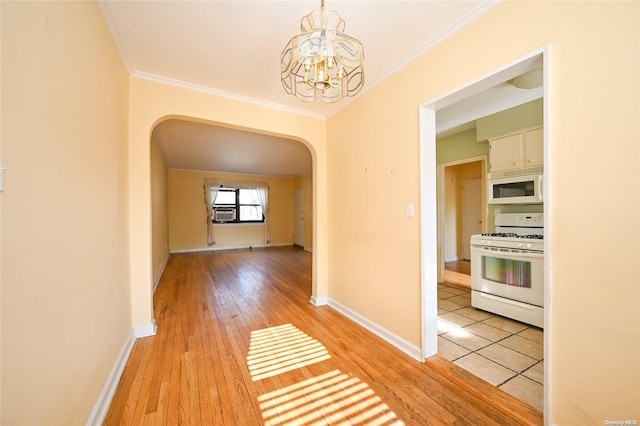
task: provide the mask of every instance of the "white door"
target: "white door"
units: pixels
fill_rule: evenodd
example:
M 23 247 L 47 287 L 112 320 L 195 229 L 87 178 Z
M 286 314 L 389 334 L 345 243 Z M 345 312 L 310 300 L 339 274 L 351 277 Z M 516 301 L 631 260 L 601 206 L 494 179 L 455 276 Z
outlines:
M 294 244 L 299 246 L 304 247 L 304 189 L 295 189 L 294 192 Z
M 462 220 L 462 248 L 463 258 L 469 260 L 471 256 L 469 244 L 471 235 L 481 233 L 482 227 L 482 180 L 481 178 L 463 179 Z

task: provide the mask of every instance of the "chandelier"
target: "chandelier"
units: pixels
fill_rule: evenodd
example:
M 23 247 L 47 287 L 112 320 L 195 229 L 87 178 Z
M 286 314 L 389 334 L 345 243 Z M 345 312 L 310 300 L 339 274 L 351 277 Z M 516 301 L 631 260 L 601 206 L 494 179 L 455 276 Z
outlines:
M 281 54 L 281 81 L 285 91 L 306 102 L 312 102 L 318 100 L 329 103 L 335 102 L 346 96 L 355 96 L 364 85 L 364 55 L 362 42 L 344 33 L 345 22 L 335 10 L 325 11 L 324 0 L 321 0 L 321 8 L 313 11 L 301 19 L 301 33 L 291 38 Z

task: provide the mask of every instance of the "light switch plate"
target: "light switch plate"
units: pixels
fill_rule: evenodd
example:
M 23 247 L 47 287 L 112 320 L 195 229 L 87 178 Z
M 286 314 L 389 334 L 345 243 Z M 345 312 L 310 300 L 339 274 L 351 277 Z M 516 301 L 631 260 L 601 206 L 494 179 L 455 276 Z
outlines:
M 414 204 L 410 202 L 406 204 L 406 216 L 409 217 L 413 217 L 414 215 Z

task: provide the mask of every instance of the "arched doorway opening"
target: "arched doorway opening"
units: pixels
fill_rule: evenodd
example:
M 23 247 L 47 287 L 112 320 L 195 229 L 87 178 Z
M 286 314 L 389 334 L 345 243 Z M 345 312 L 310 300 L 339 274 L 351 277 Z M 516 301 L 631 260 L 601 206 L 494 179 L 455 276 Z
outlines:
M 307 212 L 302 235 L 302 247 L 313 252 L 314 173 L 315 155 L 312 147 L 305 141 L 283 135 L 279 135 L 184 116 L 169 116 L 157 121 L 151 132 L 150 142 L 152 273 L 154 290 L 158 283 L 171 253 L 294 245 L 294 190 L 304 191 L 303 208 Z M 206 208 L 204 202 L 203 181 L 207 177 L 239 182 L 264 181 L 269 189 L 269 215 L 270 239 L 265 241 L 264 223 L 216 223 L 218 237 L 215 244 L 208 244 Z

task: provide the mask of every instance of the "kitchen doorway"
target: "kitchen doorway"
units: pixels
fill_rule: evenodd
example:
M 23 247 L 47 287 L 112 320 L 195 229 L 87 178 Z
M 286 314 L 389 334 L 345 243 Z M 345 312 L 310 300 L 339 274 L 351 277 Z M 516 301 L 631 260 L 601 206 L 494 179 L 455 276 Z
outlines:
M 440 196 L 437 184 L 438 169 L 435 149 L 436 139 L 436 112 L 497 85 L 508 81 L 532 69 L 534 64 L 538 67 L 542 66 L 544 81 L 543 111 L 544 121 L 544 151 L 545 163 L 549 165 L 550 125 L 548 86 L 550 73 L 548 47 L 543 47 L 488 74 L 471 81 L 454 91 L 449 92 L 422 105 L 419 110 L 420 120 L 420 180 L 421 210 L 422 317 L 423 321 L 422 354 L 425 359 L 438 353 L 438 285 L 442 262 L 440 234 L 437 223 L 441 216 L 438 201 Z M 546 361 L 541 375 L 544 381 L 543 412 L 548 413 L 550 409 L 548 390 L 552 388 L 551 383 L 552 359 L 548 356 L 551 352 L 552 326 L 550 319 L 552 286 L 550 270 L 552 255 L 550 244 L 545 239 L 545 270 L 544 275 L 545 297 L 544 329 L 544 351 L 543 356 Z M 545 226 L 550 229 L 551 193 L 551 170 L 547 169 L 542 182 L 546 190 L 544 216 Z

